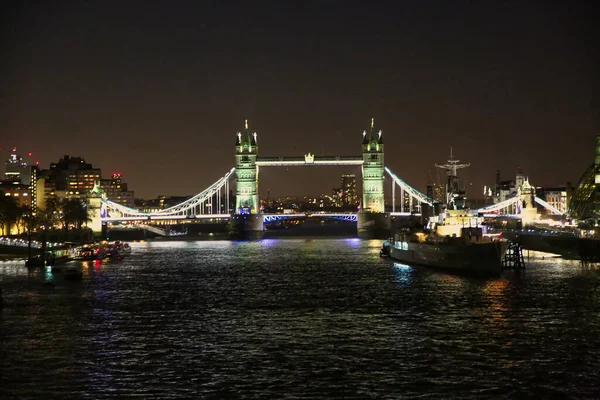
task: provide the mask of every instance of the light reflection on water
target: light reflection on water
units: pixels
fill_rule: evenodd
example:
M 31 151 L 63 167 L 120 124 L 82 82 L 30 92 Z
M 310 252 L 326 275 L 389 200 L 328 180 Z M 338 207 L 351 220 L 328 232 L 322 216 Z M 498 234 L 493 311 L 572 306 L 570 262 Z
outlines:
M 505 273 L 498 279 L 471 278 L 379 259 L 380 240 L 304 238 L 254 241 L 146 242 L 132 244 L 133 254 L 126 259 L 82 262 L 83 280 L 66 282 L 61 272 L 50 273 L 55 286 L 42 285 L 49 278 L 47 270 L 30 271 L 15 264 L 0 263 L 0 274 L 5 306 L 0 315 L 0 397 L 70 398 L 77 397 L 110 398 L 129 395 L 157 398 L 392 398 L 428 395 L 432 398 L 551 397 L 593 398 L 599 388 L 600 274 L 597 268 L 531 251 L 527 271 Z

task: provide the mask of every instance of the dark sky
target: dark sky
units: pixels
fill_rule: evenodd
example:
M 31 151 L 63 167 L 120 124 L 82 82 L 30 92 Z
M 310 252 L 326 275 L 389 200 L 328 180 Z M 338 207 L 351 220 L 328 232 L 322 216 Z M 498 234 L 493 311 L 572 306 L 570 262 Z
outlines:
M 513 178 L 520 166 L 535 185 L 558 185 L 577 181 L 593 159 L 595 134 L 599 134 L 598 55 L 592 23 L 599 17 L 588 3 L 563 2 L 559 5 L 518 1 L 375 1 L 285 1 L 266 2 L 186 1 L 69 1 L 56 5 L 21 2 L 3 12 L 2 37 L 0 155 L 4 160 L 14 145 L 24 155 L 31 150 L 44 168 L 65 154 L 81 156 L 108 175 L 120 171 L 137 197 L 196 194 L 234 166 L 234 140 L 246 117 L 258 133 L 259 155 L 360 155 L 361 134 L 374 116 L 386 139 L 386 165 L 414 187 L 424 191 L 427 181 L 443 178 L 433 165 L 446 161 L 452 145 L 455 157 L 472 165 L 461 175 L 471 187 L 470 197 L 480 197 L 482 185 L 494 182 L 495 169 L 500 169 L 503 179 Z M 360 173 L 360 168 L 261 168 L 260 193 L 271 187 L 273 196 L 327 193 L 339 183 L 339 173 Z

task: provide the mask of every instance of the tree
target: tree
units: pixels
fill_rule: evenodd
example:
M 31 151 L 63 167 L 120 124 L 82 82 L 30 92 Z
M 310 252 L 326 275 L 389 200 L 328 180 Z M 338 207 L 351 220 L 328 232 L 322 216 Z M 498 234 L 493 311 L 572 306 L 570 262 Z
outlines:
M 75 225 L 80 230 L 84 224 L 91 220 L 88 214 L 88 210 L 87 205 L 85 201 L 79 198 L 73 198 L 71 199 L 67 199 L 62 205 L 63 218 L 65 221 L 66 226 L 71 224 Z
M 25 231 L 27 227 L 27 217 L 31 212 L 31 207 L 30 207 L 26 205 L 19 205 L 18 208 L 15 223 L 15 225 L 17 229 L 17 235 L 19 235 Z
M 0 234 L 10 234 L 10 227 L 17 221 L 20 210 L 18 204 L 15 199 L 11 196 L 0 192 Z
M 45 204 L 45 208 L 38 210 L 37 219 L 38 224 L 40 229 L 44 230 L 48 230 L 53 228 L 56 223 L 60 222 L 59 215 L 59 210 L 60 202 L 56 197 L 51 197 L 46 200 Z

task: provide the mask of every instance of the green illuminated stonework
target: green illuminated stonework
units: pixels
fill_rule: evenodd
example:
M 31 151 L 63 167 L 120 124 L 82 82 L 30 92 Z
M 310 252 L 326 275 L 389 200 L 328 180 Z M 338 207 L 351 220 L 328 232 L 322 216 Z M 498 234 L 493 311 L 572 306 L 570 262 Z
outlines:
M 363 183 L 363 197 L 362 210 L 366 212 L 382 213 L 385 212 L 384 190 L 384 147 L 382 131 L 375 129 L 373 119 L 369 130 L 363 132 L 362 152 L 364 161 L 362 169 Z
M 581 178 L 576 188 L 573 196 L 569 205 L 569 215 L 574 218 L 581 220 L 594 219 L 600 218 L 600 135 L 596 137 L 595 162 L 585 172 Z
M 258 169 L 256 162 L 258 151 L 256 132 L 251 132 L 246 121 L 245 129 L 237 134 L 236 143 L 235 165 L 236 171 L 236 214 L 245 213 L 257 214 L 259 210 L 258 193 Z

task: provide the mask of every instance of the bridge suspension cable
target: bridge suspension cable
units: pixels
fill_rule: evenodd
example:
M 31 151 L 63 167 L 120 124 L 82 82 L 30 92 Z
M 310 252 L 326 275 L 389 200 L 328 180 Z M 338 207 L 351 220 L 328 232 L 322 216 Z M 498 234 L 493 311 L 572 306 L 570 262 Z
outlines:
M 395 186 L 398 185 L 401 190 L 401 212 L 404 212 L 404 200 L 405 196 L 404 193 L 407 193 L 409 197 L 409 211 L 412 212 L 413 208 L 413 199 L 417 201 L 419 206 L 423 203 L 433 206 L 434 200 L 430 198 L 416 189 L 415 189 L 402 180 L 387 167 L 384 167 L 386 173 L 392 178 L 393 182 L 392 190 L 393 208 L 393 212 L 395 212 Z
M 564 215 L 566 214 L 542 199 L 536 196 L 535 195 L 534 201 L 550 211 L 554 214 L 557 215 Z
M 151 212 L 146 212 L 134 209 L 106 199 L 102 200 L 103 204 L 110 210 L 120 213 L 120 217 L 108 217 L 107 220 L 126 220 L 142 218 L 155 217 L 159 219 L 164 219 L 167 217 L 179 217 L 205 215 L 212 217 L 223 215 L 229 216 L 229 181 L 235 171 L 233 167 L 230 171 L 206 189 L 189 199 L 178 204 L 159 211 Z M 225 210 L 221 210 L 221 204 L 223 200 L 225 203 Z M 214 200 L 217 204 L 212 204 Z
M 492 213 L 507 209 L 514 206 L 518 206 L 522 200 L 520 196 L 515 196 L 500 202 L 475 210 L 474 211 L 478 213 Z
M 475 210 L 475 212 L 482 213 L 484 214 L 498 212 L 502 210 L 506 210 L 512 207 L 515 212 L 514 214 L 521 214 L 521 206 L 523 199 L 519 194 L 515 196 L 498 203 Z M 565 215 L 565 213 L 561 211 L 547 202 L 540 198 L 535 195 L 534 200 L 535 202 L 551 212 L 556 215 Z

